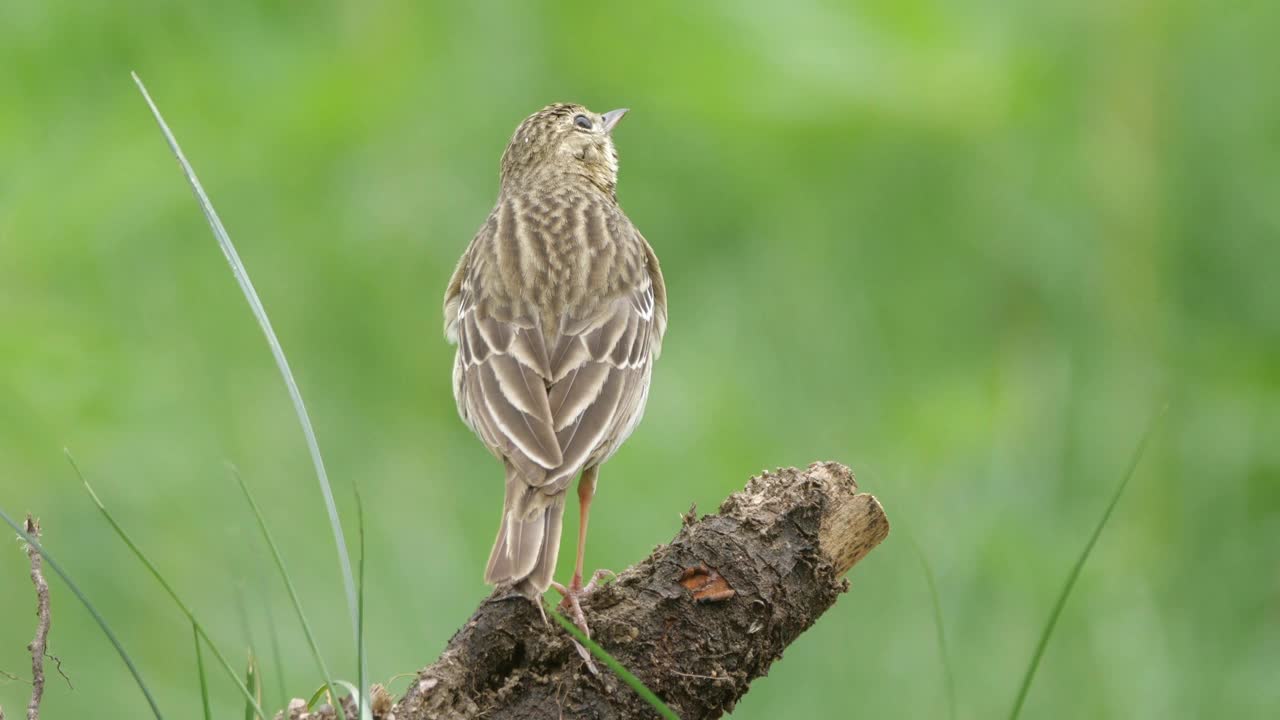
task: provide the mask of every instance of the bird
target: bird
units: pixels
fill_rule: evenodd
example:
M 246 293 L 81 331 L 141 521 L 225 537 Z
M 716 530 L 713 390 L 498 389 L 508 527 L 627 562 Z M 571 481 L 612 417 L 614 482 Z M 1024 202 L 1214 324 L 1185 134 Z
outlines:
M 532 599 L 542 614 L 541 594 L 555 586 L 583 632 L 590 634 L 579 603 L 607 570 L 582 583 L 589 513 L 602 466 L 620 447 L 641 422 L 667 323 L 667 293 L 656 253 L 622 209 L 617 198 L 618 158 L 612 135 L 627 108 L 597 114 L 578 104 L 555 102 L 521 121 L 501 157 L 497 202 L 459 260 L 444 296 L 445 339 L 456 345 L 453 388 L 459 415 L 505 470 L 505 490 L 501 521 L 483 577 L 486 582 Z M 579 523 L 574 570 L 568 587 L 554 581 L 568 489 L 578 475 Z

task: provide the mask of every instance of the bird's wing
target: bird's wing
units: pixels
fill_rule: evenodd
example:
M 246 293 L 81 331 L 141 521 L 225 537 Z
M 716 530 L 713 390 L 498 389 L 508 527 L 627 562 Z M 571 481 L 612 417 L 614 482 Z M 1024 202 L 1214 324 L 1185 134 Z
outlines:
M 664 280 L 657 255 L 644 237 L 636 230 L 636 235 L 641 242 L 645 251 L 645 261 L 646 273 L 651 285 L 650 289 L 652 305 L 652 318 L 653 326 L 651 330 L 652 344 L 651 348 L 652 360 L 656 360 L 660 356 L 663 338 L 667 327 L 667 295 Z
M 549 401 L 556 435 L 563 459 L 561 465 L 547 476 L 547 483 L 568 483 L 580 468 L 601 462 L 620 446 L 639 420 L 647 394 L 653 356 L 659 337 L 654 284 L 646 273 L 640 286 L 593 306 L 590 311 L 579 316 L 567 316 L 562 319 L 559 335 L 550 354 L 551 383 Z
M 452 277 L 445 299 L 445 334 L 458 345 L 453 384 L 460 414 L 493 453 L 508 460 L 525 483 L 551 493 L 566 486 L 581 468 L 601 462 L 616 450 L 639 422 L 645 405 L 653 360 L 657 357 L 666 325 L 666 293 L 656 256 L 638 232 L 631 228 L 645 253 L 635 261 L 641 266 L 629 287 L 618 288 L 605 297 L 582 303 L 560 316 L 556 331 L 546 333 L 540 313 L 516 310 L 519 300 L 509 303 L 489 297 L 477 299 L 471 286 L 484 257 L 466 254 Z M 477 242 L 494 229 L 492 220 L 477 238 Z
M 456 314 L 451 324 L 459 345 L 454 374 L 454 387 L 460 413 L 491 451 L 509 461 L 528 484 L 542 485 L 549 470 L 559 468 L 563 459 L 553 426 L 553 418 L 548 400 L 547 381 L 550 372 L 544 336 L 538 319 L 513 315 L 509 306 L 494 300 L 478 301 L 470 291 L 468 280 L 464 276 L 456 294 Z M 446 297 L 447 317 L 450 300 Z

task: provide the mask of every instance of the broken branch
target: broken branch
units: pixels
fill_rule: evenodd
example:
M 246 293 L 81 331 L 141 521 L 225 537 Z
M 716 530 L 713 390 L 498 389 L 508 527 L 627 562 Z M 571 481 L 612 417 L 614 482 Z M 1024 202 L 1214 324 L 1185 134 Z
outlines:
M 729 711 L 790 644 L 849 588 L 842 576 L 886 537 L 890 526 L 876 498 L 858 491 L 850 469 L 836 463 L 816 463 L 805 470 L 780 469 L 753 478 L 744 490 L 729 496 L 716 514 L 694 519 L 690 513 L 675 539 L 583 601 L 596 640 L 686 720 L 717 718 Z M 599 719 L 654 718 L 654 711 L 613 675 L 592 676 L 585 668 L 565 634 L 542 624 L 531 603 L 494 593 L 454 636 L 440 658 L 422 671 L 392 712 L 395 720 L 449 720 L 480 717 L 520 719 L 567 717 Z
M 30 576 L 36 589 L 38 622 L 35 636 L 31 643 L 27 646 L 32 655 L 32 691 L 27 713 L 27 720 L 38 720 L 45 683 L 44 663 L 51 620 L 49 592 L 49 586 L 43 575 L 42 568 L 42 556 L 34 544 L 28 543 L 26 549 L 30 563 Z M 27 514 L 24 530 L 34 543 L 38 543 L 40 538 L 40 528 L 38 520 Z

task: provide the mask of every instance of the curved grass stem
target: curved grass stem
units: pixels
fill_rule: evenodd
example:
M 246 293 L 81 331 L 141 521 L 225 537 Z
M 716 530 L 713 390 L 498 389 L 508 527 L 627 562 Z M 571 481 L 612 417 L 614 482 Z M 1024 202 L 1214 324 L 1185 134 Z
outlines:
M 1138 466 L 1149 440 L 1163 415 L 1163 409 L 1152 418 L 1142 436 L 1131 458 L 1127 469 L 1115 490 L 1099 521 L 1073 567 L 1057 599 L 1039 639 L 1015 700 L 1010 716 L 1010 720 L 1017 720 L 1024 704 L 1034 677 L 1054 629 L 1084 565 L 1091 553 L 1122 495 Z

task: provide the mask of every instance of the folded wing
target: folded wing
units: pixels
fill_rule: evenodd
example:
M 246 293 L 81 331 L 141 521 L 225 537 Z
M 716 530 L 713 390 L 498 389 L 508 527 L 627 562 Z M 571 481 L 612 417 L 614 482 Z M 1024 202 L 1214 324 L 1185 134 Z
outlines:
M 508 313 L 470 302 L 464 291 L 457 308 L 456 334 L 459 348 L 455 370 L 455 387 L 460 413 L 491 450 L 512 463 L 523 482 L 553 493 L 565 487 L 581 468 L 602 462 L 617 449 L 635 427 L 643 411 L 656 343 L 656 319 L 653 284 L 646 281 L 643 286 L 560 317 L 559 327 L 548 338 L 536 318 L 499 319 Z

